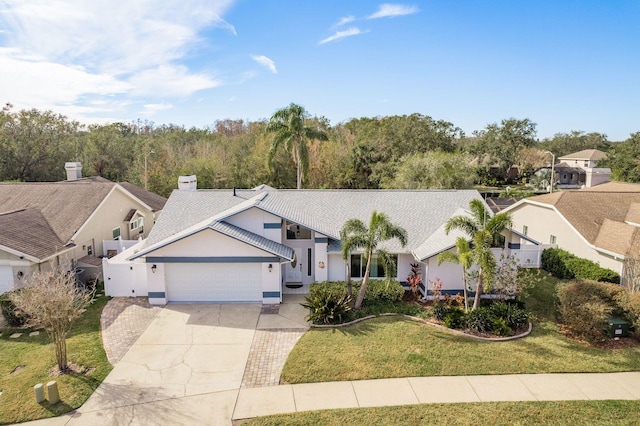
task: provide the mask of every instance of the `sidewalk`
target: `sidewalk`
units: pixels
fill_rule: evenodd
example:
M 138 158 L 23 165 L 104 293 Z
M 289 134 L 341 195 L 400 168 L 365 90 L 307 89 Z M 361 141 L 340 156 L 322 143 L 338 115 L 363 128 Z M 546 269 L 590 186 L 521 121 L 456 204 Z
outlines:
M 240 390 L 232 419 L 237 420 L 261 416 L 312 410 L 438 403 L 514 401 L 602 400 L 640 400 L 640 372 L 621 372 L 623 373 L 543 374 L 481 376 L 461 376 L 423 377 L 286 385 Z

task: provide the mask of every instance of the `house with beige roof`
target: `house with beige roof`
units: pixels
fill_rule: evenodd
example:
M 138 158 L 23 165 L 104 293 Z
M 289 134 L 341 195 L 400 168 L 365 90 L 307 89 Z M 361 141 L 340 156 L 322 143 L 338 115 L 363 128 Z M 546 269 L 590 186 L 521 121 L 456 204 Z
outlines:
M 66 163 L 67 181 L 39 183 L 0 183 L 0 294 L 21 284 L 23 278 L 40 268 L 48 267 L 50 262 L 56 263 L 69 262 L 71 268 L 79 267 L 95 275 L 101 270 L 102 262 L 100 258 L 118 252 L 118 244 L 112 245 L 112 253 L 102 241 L 136 240 L 148 235 L 165 203 L 166 199 L 129 183 L 115 183 L 101 177 L 81 178 L 81 163 Z
M 459 231 L 445 232 L 445 223 L 451 216 L 466 215 L 470 200 L 483 199 L 476 190 L 278 190 L 262 185 L 253 189 L 237 190 L 175 190 L 170 197 L 158 222 L 147 239 L 112 259 L 104 259 L 106 295 L 117 296 L 133 295 L 148 296 L 152 304 L 203 302 L 280 303 L 283 294 L 306 294 L 312 282 L 345 281 L 347 262 L 352 280 L 362 279 L 366 265 L 363 252 L 353 252 L 346 261 L 342 259 L 340 231 L 347 220 L 357 218 L 368 224 L 373 210 L 386 214 L 392 222 L 404 228 L 408 235 L 408 244 L 404 248 L 396 241 L 389 241 L 382 246 L 394 256 L 397 266 L 395 280 L 405 283 L 413 262 L 420 264 L 423 283 L 428 287 L 428 282 L 437 278 L 444 282 L 444 291 L 455 294 L 463 291 L 460 265 L 449 263 L 438 265 L 437 256 L 444 251 L 455 250 L 455 238 L 466 235 Z M 374 257 L 370 276 L 375 279 L 384 279 L 384 270 Z M 505 239 L 504 252 L 508 254 L 517 250 L 510 237 Z M 535 265 L 540 252 L 531 252 L 532 259 L 521 259 L 524 264 Z
M 640 185 L 616 182 L 610 182 L 576 191 L 564 191 L 523 199 L 504 210 L 512 215 L 515 230 L 538 242 L 553 244 L 572 253 L 577 256 L 591 260 L 603 267 L 612 269 L 622 276 L 624 258 L 640 255 Z

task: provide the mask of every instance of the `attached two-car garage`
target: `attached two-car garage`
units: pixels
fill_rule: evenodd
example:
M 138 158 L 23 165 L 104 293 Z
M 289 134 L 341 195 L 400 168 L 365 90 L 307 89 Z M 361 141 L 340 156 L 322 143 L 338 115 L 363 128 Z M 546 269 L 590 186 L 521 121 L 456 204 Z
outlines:
M 262 272 L 261 263 L 171 263 L 165 265 L 166 302 L 259 302 L 263 301 Z

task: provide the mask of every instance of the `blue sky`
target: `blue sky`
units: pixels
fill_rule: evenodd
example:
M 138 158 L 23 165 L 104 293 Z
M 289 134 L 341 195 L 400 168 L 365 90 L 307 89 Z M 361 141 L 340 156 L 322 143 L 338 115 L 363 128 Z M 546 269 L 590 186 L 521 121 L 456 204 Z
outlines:
M 539 138 L 573 130 L 606 132 L 610 140 L 623 140 L 640 129 L 640 1 L 447 0 L 386 3 L 369 1 L 211 0 L 116 1 L 112 0 L 5 0 L 0 1 L 0 102 L 10 102 L 18 108 L 50 109 L 85 123 L 144 120 L 198 127 L 210 126 L 218 119 L 262 119 L 291 102 L 302 104 L 312 115 L 325 116 L 334 124 L 353 118 L 418 113 L 452 122 L 468 133 L 509 117 L 528 118 L 537 123 Z

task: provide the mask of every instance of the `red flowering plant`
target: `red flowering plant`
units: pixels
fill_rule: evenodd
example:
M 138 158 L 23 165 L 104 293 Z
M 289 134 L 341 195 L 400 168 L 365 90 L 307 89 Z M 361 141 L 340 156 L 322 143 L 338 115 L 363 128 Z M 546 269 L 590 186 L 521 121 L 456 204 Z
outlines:
M 420 275 L 420 267 L 418 263 L 414 263 L 410 264 L 411 268 L 411 273 L 407 278 L 407 282 L 409 285 L 412 293 L 415 299 L 419 299 L 419 287 L 422 282 L 422 279 Z

